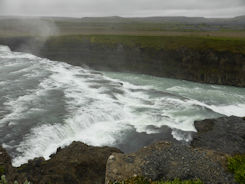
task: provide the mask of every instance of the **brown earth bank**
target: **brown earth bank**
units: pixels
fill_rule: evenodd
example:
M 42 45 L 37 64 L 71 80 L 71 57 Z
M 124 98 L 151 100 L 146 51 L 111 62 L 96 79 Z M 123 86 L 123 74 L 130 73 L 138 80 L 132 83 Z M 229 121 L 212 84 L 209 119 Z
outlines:
M 81 66 L 85 65 L 97 70 L 128 72 L 147 74 L 155 76 L 179 79 L 187 80 L 204 83 L 227 85 L 241 87 L 245 87 L 245 57 L 244 44 L 236 40 L 231 40 L 199 39 L 176 37 L 163 37 L 117 36 L 113 35 L 102 36 L 98 35 L 96 36 L 68 36 L 52 37 L 46 40 L 30 37 L 0 37 L 0 44 L 8 45 L 12 50 L 17 51 L 29 52 L 36 55 L 53 60 L 63 61 L 73 65 Z
M 195 125 L 198 131 L 194 136 L 193 140 L 190 145 L 177 142 L 167 142 L 164 140 L 142 148 L 134 153 L 124 154 L 119 150 L 115 148 L 105 147 L 97 147 L 89 146 L 80 142 L 74 142 L 69 146 L 62 148 L 58 148 L 56 153 L 50 156 L 50 160 L 45 161 L 43 158 L 37 158 L 17 168 L 12 167 L 11 163 L 11 159 L 6 150 L 0 147 L 0 175 L 6 175 L 8 181 L 13 184 L 14 180 L 21 182 L 27 180 L 35 184 L 84 184 L 105 183 L 116 181 L 124 181 L 132 177 L 139 176 L 154 180 L 171 180 L 177 178 L 185 180 L 190 179 L 201 179 L 204 183 L 211 184 L 230 184 L 235 183 L 233 176 L 227 169 L 226 165 L 228 156 L 232 155 L 245 153 L 245 130 L 245 120 L 237 117 L 224 117 L 217 119 L 207 120 L 195 122 Z

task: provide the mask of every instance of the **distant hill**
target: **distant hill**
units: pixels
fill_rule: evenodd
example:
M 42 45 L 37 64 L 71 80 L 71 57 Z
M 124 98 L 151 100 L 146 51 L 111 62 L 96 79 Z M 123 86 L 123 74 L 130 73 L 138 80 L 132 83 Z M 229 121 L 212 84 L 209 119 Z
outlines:
M 63 35 L 74 34 L 129 34 L 138 35 L 142 34 L 153 35 L 159 35 L 175 32 L 180 32 L 184 33 L 189 32 L 204 32 L 205 36 L 208 32 L 219 32 L 230 31 L 228 32 L 238 31 L 245 34 L 245 16 L 241 16 L 233 18 L 215 18 L 193 17 L 186 17 L 182 16 L 174 17 L 120 17 L 116 16 L 106 17 L 86 17 L 80 18 L 58 17 L 28 17 L 0 16 L 0 35 L 55 35 L 59 34 Z
M 81 21 L 84 22 L 107 22 L 114 23 L 119 22 L 130 23 L 135 22 L 142 23 L 146 22 L 151 23 L 175 23 L 194 24 L 206 23 L 209 24 L 209 23 L 216 24 L 214 23 L 221 24 L 231 24 L 236 23 L 245 24 L 245 16 L 241 16 L 233 18 L 214 18 L 194 17 L 186 17 L 182 16 L 174 17 L 135 17 L 129 18 L 114 16 L 110 17 L 87 17 L 81 18 Z
M 79 23 L 88 22 L 93 23 L 97 22 L 112 23 L 160 23 L 169 23 L 190 24 L 241 24 L 245 24 L 245 15 L 241 16 L 240 16 L 232 18 L 215 18 L 193 17 L 187 17 L 183 16 L 169 17 L 123 17 L 116 16 L 104 17 L 85 17 L 81 18 L 61 17 L 27 17 L 5 16 L 0 16 L 0 20 L 8 19 L 11 20 L 15 20 L 19 19 L 28 21 L 40 19 L 38 20 L 55 21 L 76 22 L 81 22 Z
M 236 17 L 232 19 L 231 20 L 233 21 L 240 24 L 245 24 L 245 15 L 243 16 Z

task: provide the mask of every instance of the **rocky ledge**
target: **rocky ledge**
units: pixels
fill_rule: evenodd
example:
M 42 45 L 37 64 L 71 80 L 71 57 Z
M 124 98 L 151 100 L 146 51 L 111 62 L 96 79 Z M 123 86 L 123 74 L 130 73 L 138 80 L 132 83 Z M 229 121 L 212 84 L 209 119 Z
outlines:
M 189 145 L 178 142 L 167 142 L 164 140 L 142 148 L 134 153 L 124 154 L 119 150 L 115 148 L 103 147 L 97 147 L 89 146 L 80 142 L 74 142 L 69 146 L 57 149 L 57 153 L 52 155 L 50 160 L 45 161 L 42 157 L 32 160 L 25 164 L 17 168 L 12 167 L 11 163 L 11 159 L 4 148 L 0 148 L 0 175 L 6 174 L 8 182 L 12 183 L 16 180 L 20 182 L 27 180 L 35 184 L 82 184 L 107 183 L 117 181 L 124 181 L 132 177 L 139 176 L 154 180 L 171 180 L 178 178 L 183 180 L 192 179 L 199 179 L 208 184 L 229 184 L 236 183 L 234 179 L 233 174 L 228 171 L 227 166 L 227 157 L 237 154 L 245 154 L 245 120 L 237 117 L 225 117 L 221 118 L 194 122 L 198 132 L 193 135 L 193 140 Z
M 108 158 L 113 152 L 120 153 L 121 151 L 115 148 L 105 147 L 95 147 L 89 146 L 80 142 L 73 142 L 72 144 L 62 149 L 58 148 L 56 154 L 51 155 L 51 159 L 46 161 L 42 158 L 38 158 L 31 160 L 26 164 L 14 169 L 11 165 L 11 161 L 5 150 L 1 148 L 0 152 L 2 153 L 0 156 L 0 168 L 4 168 L 1 174 L 5 174 L 7 176 L 7 180 L 12 184 L 15 180 L 22 184 L 26 179 L 33 184 L 76 184 L 80 183 L 87 184 L 104 183 L 105 179 L 105 175 L 106 163 Z
M 193 139 L 191 143 L 191 146 L 197 148 L 211 149 L 217 151 L 228 154 L 241 154 L 245 153 L 245 118 L 240 118 L 233 116 L 229 117 L 224 117 L 216 119 L 211 119 L 200 121 L 195 122 L 194 124 L 198 132 L 194 134 Z

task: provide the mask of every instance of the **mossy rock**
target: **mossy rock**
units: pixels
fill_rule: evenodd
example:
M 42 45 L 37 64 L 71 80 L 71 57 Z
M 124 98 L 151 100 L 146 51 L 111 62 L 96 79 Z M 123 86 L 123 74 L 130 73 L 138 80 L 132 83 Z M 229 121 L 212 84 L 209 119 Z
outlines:
M 235 180 L 240 184 L 245 184 L 245 154 L 243 155 L 237 155 L 233 157 L 229 157 L 228 160 L 228 169 L 233 173 L 234 173 Z

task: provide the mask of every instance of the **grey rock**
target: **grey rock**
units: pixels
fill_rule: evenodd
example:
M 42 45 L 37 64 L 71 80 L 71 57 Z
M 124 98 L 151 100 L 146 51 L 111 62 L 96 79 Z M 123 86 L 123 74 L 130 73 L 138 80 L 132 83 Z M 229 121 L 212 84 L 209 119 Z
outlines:
M 198 133 L 194 134 L 193 137 L 191 144 L 194 147 L 198 147 L 210 149 L 229 154 L 241 154 L 245 153 L 245 119 L 233 116 L 232 116 L 230 117 L 224 117 L 216 119 L 212 119 L 200 121 L 197 121 L 194 123 Z
M 156 180 L 172 180 L 178 178 L 183 180 L 188 179 L 195 179 L 200 178 L 205 184 L 216 184 L 220 183 L 224 184 L 228 184 L 234 183 L 232 175 L 226 171 L 224 164 L 226 159 L 226 155 L 216 152 L 208 150 L 199 149 L 195 149 L 191 147 L 182 144 L 174 143 L 163 142 L 159 142 L 147 147 L 145 147 L 135 153 L 127 154 L 114 153 L 110 158 L 107 163 L 106 176 L 106 183 L 117 181 L 122 181 L 136 176 L 140 176 L 145 177 L 149 179 Z

